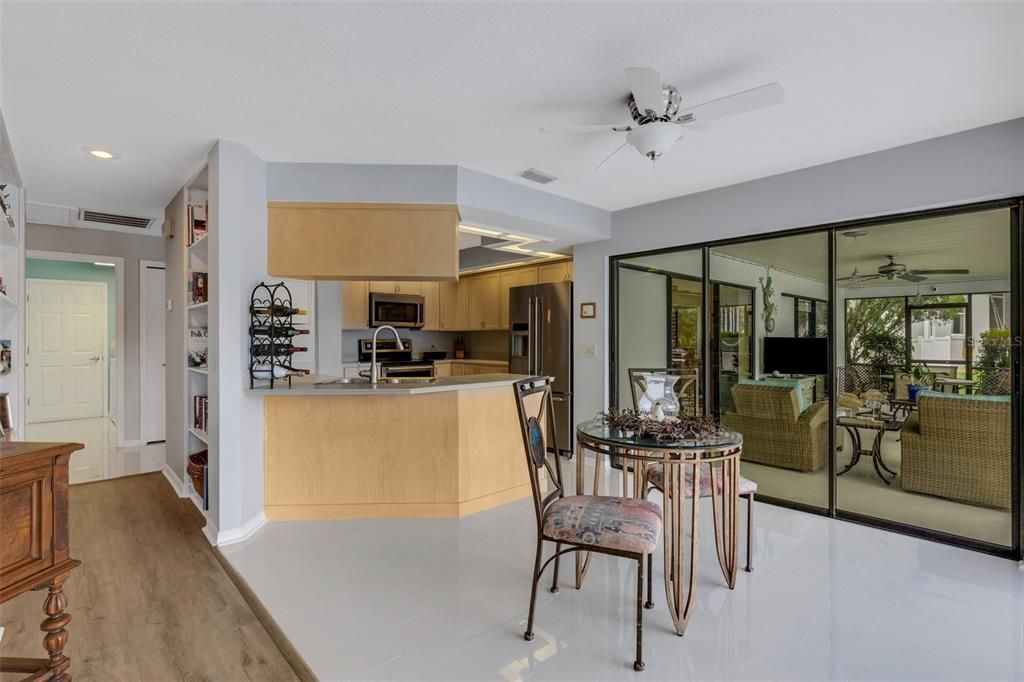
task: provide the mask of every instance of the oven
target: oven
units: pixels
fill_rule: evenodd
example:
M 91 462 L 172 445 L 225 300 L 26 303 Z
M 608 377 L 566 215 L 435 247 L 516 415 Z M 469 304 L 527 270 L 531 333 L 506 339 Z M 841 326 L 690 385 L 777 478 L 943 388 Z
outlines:
M 369 321 L 370 327 L 377 327 L 385 325 L 402 328 L 420 328 L 424 326 L 424 297 L 419 295 L 382 293 L 372 292 L 369 296 Z
M 381 370 L 382 377 L 387 378 L 418 377 L 426 377 L 430 378 L 434 377 L 434 366 L 432 362 L 426 361 L 414 361 L 406 363 L 404 362 L 394 363 L 382 363 Z

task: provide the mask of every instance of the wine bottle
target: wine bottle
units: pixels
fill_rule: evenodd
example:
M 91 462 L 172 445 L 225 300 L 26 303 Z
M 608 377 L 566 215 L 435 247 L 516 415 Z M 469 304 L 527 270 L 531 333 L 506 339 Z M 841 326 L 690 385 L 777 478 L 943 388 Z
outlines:
M 298 329 L 289 325 L 279 326 L 262 324 L 260 325 L 252 325 L 248 332 L 253 336 L 273 336 L 279 338 L 292 337 L 300 335 L 308 335 L 311 331 L 304 329 Z
M 250 305 L 250 313 L 254 315 L 283 317 L 295 315 L 308 315 L 307 310 L 303 309 L 290 307 L 277 303 L 269 306 L 265 305 Z
M 308 347 L 295 346 L 285 343 L 276 343 L 272 344 L 264 342 L 253 346 L 252 353 L 258 355 L 270 355 L 279 356 L 290 355 L 294 353 L 308 351 Z
M 290 376 L 304 376 L 309 374 L 310 370 L 298 369 L 285 365 L 274 365 L 263 363 L 257 363 L 252 366 L 253 377 L 256 379 L 266 380 L 272 377 L 276 379 L 286 378 Z

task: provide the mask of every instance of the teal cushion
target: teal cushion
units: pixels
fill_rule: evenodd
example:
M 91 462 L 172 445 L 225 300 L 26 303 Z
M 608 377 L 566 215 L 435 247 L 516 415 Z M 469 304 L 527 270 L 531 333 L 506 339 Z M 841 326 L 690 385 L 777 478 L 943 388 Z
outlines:
M 738 384 L 744 384 L 783 387 L 796 389 L 798 413 L 802 414 L 807 407 L 803 390 L 799 379 L 785 378 L 774 378 L 757 379 L 740 379 Z
M 942 392 L 940 391 L 927 390 L 918 393 L 918 400 L 926 396 L 930 398 L 938 398 L 964 400 L 996 402 L 1011 402 L 1012 396 L 1008 395 L 963 394 Z

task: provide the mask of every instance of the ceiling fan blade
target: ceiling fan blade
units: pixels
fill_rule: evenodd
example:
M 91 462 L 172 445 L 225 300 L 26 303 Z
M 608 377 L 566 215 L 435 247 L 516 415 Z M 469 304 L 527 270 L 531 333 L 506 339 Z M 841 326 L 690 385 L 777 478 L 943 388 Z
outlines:
M 897 276 L 900 279 L 907 281 L 916 283 L 927 280 L 927 277 L 908 272 Z
M 785 99 L 785 94 L 781 85 L 774 82 L 689 107 L 678 117 L 681 122 L 686 123 L 692 122 L 701 123 L 715 119 L 743 113 L 783 103 Z
M 869 281 L 880 278 L 882 276 L 875 274 L 869 275 L 861 275 L 839 278 L 835 281 L 840 282 L 848 281 L 852 283 L 857 283 Z
M 631 67 L 625 69 L 626 78 L 633 95 L 638 110 L 645 113 L 649 110 L 662 116 L 665 112 L 665 104 L 660 73 L 655 69 L 643 67 Z
M 595 166 L 594 170 L 598 170 L 614 156 L 625 147 L 627 146 L 628 142 L 624 142 L 619 146 L 606 157 L 598 164 Z
M 966 274 L 970 274 L 970 270 L 966 269 L 911 269 L 908 274 L 919 275 L 943 275 Z
M 624 122 L 619 124 L 590 125 L 584 126 L 571 126 L 548 128 L 540 128 L 539 133 L 544 134 L 571 133 L 617 132 L 628 132 L 632 129 L 632 125 Z

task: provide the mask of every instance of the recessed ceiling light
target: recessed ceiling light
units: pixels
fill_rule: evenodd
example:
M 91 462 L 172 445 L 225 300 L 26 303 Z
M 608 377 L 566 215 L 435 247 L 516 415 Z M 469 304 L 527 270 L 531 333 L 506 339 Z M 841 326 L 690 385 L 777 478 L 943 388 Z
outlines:
M 91 147 L 83 147 L 82 151 L 100 159 L 107 160 L 117 159 L 121 158 L 120 154 L 115 153 L 101 148 Z
M 94 267 L 95 266 L 110 267 L 116 267 L 116 263 L 104 262 L 93 262 Z

